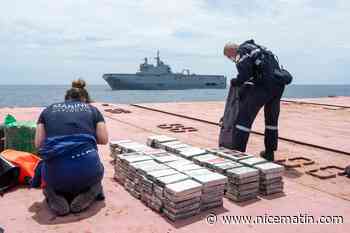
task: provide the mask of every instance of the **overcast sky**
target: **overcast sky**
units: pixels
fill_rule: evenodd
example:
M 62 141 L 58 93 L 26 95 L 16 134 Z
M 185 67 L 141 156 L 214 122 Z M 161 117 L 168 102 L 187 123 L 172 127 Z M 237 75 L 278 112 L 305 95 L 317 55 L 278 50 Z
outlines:
M 178 72 L 187 67 L 195 74 L 223 74 L 230 78 L 236 75 L 236 70 L 232 63 L 223 57 L 222 48 L 227 41 L 234 41 L 240 43 L 252 37 L 256 42 L 268 47 L 279 56 L 279 61 L 295 75 L 295 84 L 350 84 L 349 70 L 350 64 L 350 1 L 346 0 L 183 0 L 63 0 L 56 1 L 40 0 L 32 1 L 24 0 L 1 0 L 0 13 L 0 84 L 69 84 L 73 78 L 82 77 L 90 84 L 104 84 L 102 73 L 135 73 L 144 57 L 153 58 L 159 48 L 162 60 L 171 66 L 173 70 Z

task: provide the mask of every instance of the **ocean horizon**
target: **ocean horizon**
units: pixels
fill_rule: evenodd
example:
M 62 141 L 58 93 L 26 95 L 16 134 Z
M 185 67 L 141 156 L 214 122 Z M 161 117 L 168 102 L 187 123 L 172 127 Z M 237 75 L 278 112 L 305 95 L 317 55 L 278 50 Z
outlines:
M 113 90 L 107 85 L 88 85 L 87 89 L 93 101 L 100 102 L 126 104 L 145 103 L 168 102 L 224 101 L 227 95 L 228 89 L 201 89 L 179 90 Z M 47 106 L 53 103 L 63 101 L 66 90 L 71 87 L 68 85 L 0 85 L 0 107 L 42 107 Z M 295 85 L 286 86 L 283 98 L 314 98 L 334 96 L 350 96 L 350 84 L 342 85 Z

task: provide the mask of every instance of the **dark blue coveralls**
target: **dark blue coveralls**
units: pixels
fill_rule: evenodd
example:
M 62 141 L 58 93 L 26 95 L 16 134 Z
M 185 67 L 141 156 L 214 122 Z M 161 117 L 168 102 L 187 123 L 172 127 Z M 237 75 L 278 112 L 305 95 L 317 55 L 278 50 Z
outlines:
M 278 63 L 272 53 L 266 49 L 260 46 L 255 44 L 253 40 L 248 40 L 239 46 L 238 51 L 238 59 L 236 63 L 238 74 L 236 78 L 231 80 L 231 85 L 237 86 L 241 86 L 240 97 L 240 105 L 238 115 L 233 132 L 233 149 L 245 152 L 252 124 L 254 121 L 260 109 L 264 106 L 265 128 L 265 135 L 264 142 L 266 152 L 272 152 L 277 150 L 278 138 L 278 119 L 280 111 L 280 100 L 283 94 L 284 89 L 284 85 L 276 81 L 273 74 L 273 70 L 279 67 Z

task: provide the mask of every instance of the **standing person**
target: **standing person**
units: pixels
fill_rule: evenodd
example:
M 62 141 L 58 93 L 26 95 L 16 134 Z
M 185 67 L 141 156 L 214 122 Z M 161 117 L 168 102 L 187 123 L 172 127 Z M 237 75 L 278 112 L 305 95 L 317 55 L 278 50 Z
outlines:
M 229 59 L 235 63 L 238 71 L 237 77 L 231 80 L 231 85 L 241 87 L 239 95 L 240 101 L 238 115 L 233 132 L 233 143 L 232 148 L 240 151 L 245 152 L 252 124 L 255 119 L 258 112 L 264 105 L 265 127 L 265 137 L 264 142 L 265 146 L 265 150 L 260 153 L 261 156 L 270 161 L 274 161 L 274 153 L 277 149 L 278 137 L 278 121 L 280 110 L 280 100 L 283 94 L 285 83 L 281 80 L 275 77 L 274 72 L 281 69 L 275 57 L 271 52 L 255 43 L 254 40 L 249 40 L 240 45 L 233 43 L 227 43 L 224 48 L 224 55 Z
M 107 144 L 108 140 L 108 134 L 103 116 L 97 108 L 89 104 L 90 99 L 83 80 L 79 80 L 72 83 L 72 88 L 67 91 L 64 102 L 53 104 L 43 110 L 38 120 L 35 141 L 36 148 L 39 148 L 39 153 L 43 160 L 43 164 L 41 168 L 41 172 L 44 185 L 44 194 L 51 210 L 58 215 L 65 215 L 71 212 L 75 213 L 80 212 L 86 209 L 96 200 L 104 200 L 103 190 L 101 182 L 103 177 L 104 168 L 99 158 L 97 144 Z

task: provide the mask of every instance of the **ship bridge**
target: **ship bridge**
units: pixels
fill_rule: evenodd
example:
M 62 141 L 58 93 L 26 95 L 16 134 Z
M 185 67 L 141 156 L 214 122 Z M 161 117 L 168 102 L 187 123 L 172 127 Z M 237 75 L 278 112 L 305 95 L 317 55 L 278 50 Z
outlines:
M 143 62 L 140 66 L 139 72 L 136 73 L 138 74 L 157 75 L 167 74 L 171 74 L 172 72 L 170 66 L 165 64 L 160 58 L 159 54 L 159 50 L 157 53 L 157 57 L 155 57 L 155 58 L 157 62 L 155 67 L 153 64 L 148 64 L 148 60 L 146 57 L 144 60 L 144 64 Z

